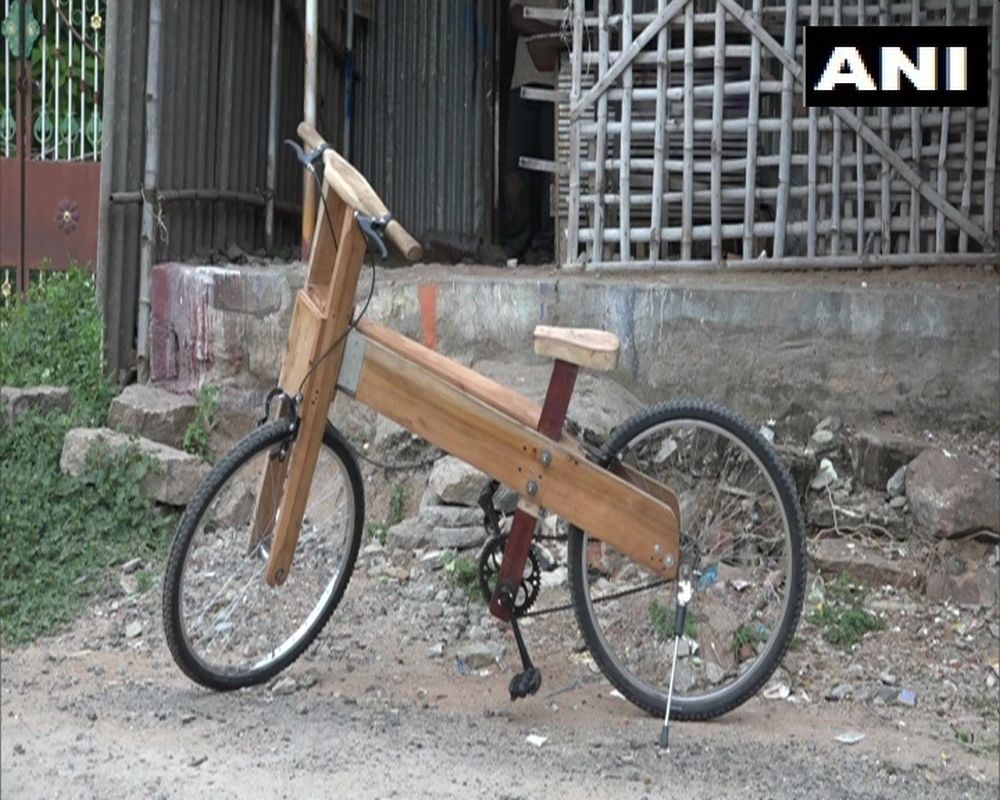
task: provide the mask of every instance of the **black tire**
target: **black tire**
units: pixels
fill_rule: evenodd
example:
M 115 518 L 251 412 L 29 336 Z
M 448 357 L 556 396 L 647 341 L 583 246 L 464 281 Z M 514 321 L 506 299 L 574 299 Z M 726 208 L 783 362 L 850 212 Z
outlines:
M 213 690 L 228 691 L 265 682 L 294 662 L 318 635 L 339 603 L 349 582 L 360 545 L 364 522 L 364 498 L 362 478 L 350 446 L 332 426 L 327 425 L 295 559 L 285 583 L 280 588 L 269 588 L 262 577 L 270 536 L 250 547 L 249 530 L 264 464 L 290 443 L 289 422 L 281 420 L 259 427 L 244 438 L 213 468 L 186 508 L 176 532 L 166 568 L 163 596 L 163 621 L 168 647 L 180 669 L 192 680 Z M 330 524 L 313 520 L 342 499 L 346 511 L 331 515 Z M 333 487 L 327 494 L 316 491 L 320 484 Z M 233 566 L 232 575 L 217 565 Z
M 801 612 L 806 578 L 802 514 L 791 478 L 772 447 L 754 428 L 728 409 L 701 401 L 677 401 L 651 407 L 630 418 L 611 436 L 601 455 L 606 466 L 616 459 L 646 460 L 647 468 L 662 470 L 657 476 L 680 494 L 682 563 L 692 564 L 697 588 L 687 611 L 692 635 L 684 644 L 706 656 L 678 660 L 686 671 L 687 686 L 675 683 L 671 718 L 702 721 L 729 712 L 756 694 L 777 668 L 793 636 Z M 652 714 L 664 715 L 672 654 L 676 587 L 674 582 L 608 602 L 593 602 L 590 586 L 602 583 L 593 573 L 586 532 L 571 527 L 568 548 L 570 589 L 579 626 L 593 657 L 609 681 L 632 703 Z M 656 577 L 631 564 L 619 568 L 625 589 L 655 583 Z M 699 482 L 712 472 L 709 465 L 718 467 L 717 488 L 706 503 Z M 776 538 L 768 538 L 772 516 L 782 521 L 783 553 L 775 556 Z M 606 573 L 615 562 L 602 543 L 595 558 Z M 762 471 L 745 485 L 742 478 L 747 463 Z M 771 611 L 759 601 L 780 596 L 780 610 Z M 595 593 L 597 600 L 624 587 L 607 585 Z M 718 437 L 699 453 L 697 441 L 710 435 Z M 699 601 L 708 622 L 699 634 Z M 697 524 L 699 510 L 706 509 L 703 524 Z M 742 613 L 744 622 L 730 631 Z M 690 446 L 686 462 L 681 450 Z M 658 605 L 656 597 L 665 598 L 665 606 Z M 787 571 L 776 575 L 776 564 Z M 661 466 L 655 466 L 665 451 Z

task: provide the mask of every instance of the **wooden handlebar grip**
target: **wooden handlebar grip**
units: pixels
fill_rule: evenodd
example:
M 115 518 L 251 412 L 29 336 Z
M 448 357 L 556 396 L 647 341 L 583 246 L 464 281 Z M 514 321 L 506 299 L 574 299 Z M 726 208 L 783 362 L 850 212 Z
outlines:
M 327 174 L 331 184 L 340 196 L 348 205 L 365 214 L 376 217 L 389 213 L 384 203 L 361 173 L 337 152 L 331 148 L 324 155 L 324 163 L 331 169 Z M 416 239 L 409 234 L 397 220 L 392 219 L 386 228 L 386 235 L 408 261 L 417 261 L 423 254 L 422 247 Z M 324 141 L 313 125 L 303 121 L 298 127 L 298 134 L 307 148 L 312 150 L 322 145 Z

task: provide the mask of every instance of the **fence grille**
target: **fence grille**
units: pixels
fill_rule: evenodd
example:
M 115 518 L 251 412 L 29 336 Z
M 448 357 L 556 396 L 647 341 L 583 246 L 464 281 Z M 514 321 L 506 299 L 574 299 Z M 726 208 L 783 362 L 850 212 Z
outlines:
M 101 99 L 104 63 L 104 25 L 107 0 L 36 0 L 22 4 L 16 0 L 3 0 L 4 24 L 3 105 L 0 109 L 0 151 L 5 158 L 15 158 L 17 154 L 16 122 L 19 105 L 18 100 L 19 9 L 26 8 L 29 19 L 37 23 L 37 39 L 32 43 L 29 35 L 29 60 L 31 67 L 30 96 L 23 98 L 21 106 L 31 115 L 29 156 L 37 160 L 99 160 L 103 130 Z
M 613 267 L 684 266 L 845 266 L 996 261 L 998 202 L 996 189 L 1000 4 L 992 0 L 915 0 L 911 2 L 819 0 L 671 0 L 596 0 L 588 11 L 583 0 L 570 0 L 562 18 L 573 52 L 561 69 L 559 91 L 535 95 L 557 103 L 557 172 L 559 184 L 560 261 L 569 266 Z M 806 109 L 801 98 L 802 30 L 806 24 L 877 25 L 982 24 L 990 25 L 990 108 Z M 528 14 L 546 18 L 553 13 L 540 8 Z

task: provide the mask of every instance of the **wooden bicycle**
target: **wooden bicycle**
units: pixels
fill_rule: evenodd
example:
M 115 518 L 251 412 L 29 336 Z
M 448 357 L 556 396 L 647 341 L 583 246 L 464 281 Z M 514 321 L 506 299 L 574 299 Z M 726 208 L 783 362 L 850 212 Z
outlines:
M 357 284 L 368 245 L 384 250 L 387 238 L 411 261 L 420 257 L 420 245 L 395 221 L 364 177 L 303 123 L 303 164 L 325 166 L 307 282 L 297 295 L 279 387 L 269 399 L 266 419 L 216 465 L 185 510 L 166 569 L 163 609 L 167 643 L 180 668 L 196 682 L 226 691 L 266 681 L 293 662 L 315 638 L 338 605 L 352 573 L 363 531 L 364 493 L 353 449 L 326 418 L 336 392 L 341 391 L 492 477 L 481 499 L 489 539 L 480 559 L 480 574 L 493 616 L 512 624 L 523 665 L 508 687 L 514 699 L 537 692 L 542 676 L 531 661 L 518 622 L 539 591 L 533 540 L 542 509 L 569 524 L 567 547 L 569 591 L 583 637 L 600 669 L 625 697 L 648 712 L 687 719 L 704 719 L 724 713 L 752 697 L 772 674 L 790 642 L 801 610 L 805 578 L 802 516 L 791 480 L 768 441 L 734 413 L 706 402 L 684 401 L 655 405 L 624 421 L 600 450 L 589 448 L 565 432 L 566 416 L 579 367 L 608 371 L 617 365 L 619 339 L 609 332 L 539 326 L 534 333 L 534 352 L 555 361 L 542 406 L 368 319 L 353 320 Z M 491 500 L 498 483 L 513 489 L 520 498 L 507 531 Z

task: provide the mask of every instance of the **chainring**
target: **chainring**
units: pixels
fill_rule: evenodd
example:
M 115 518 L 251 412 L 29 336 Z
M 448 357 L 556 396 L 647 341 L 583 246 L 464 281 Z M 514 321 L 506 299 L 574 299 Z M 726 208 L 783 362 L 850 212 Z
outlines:
M 506 534 L 491 537 L 484 545 L 477 562 L 480 589 L 487 604 L 491 601 L 501 567 L 508 536 Z M 541 570 L 534 544 L 529 551 L 524 574 L 518 588 L 513 611 L 513 617 L 521 617 L 533 606 L 539 594 L 541 586 Z

